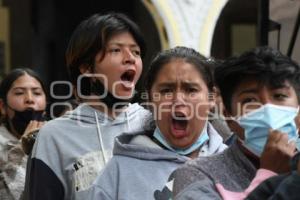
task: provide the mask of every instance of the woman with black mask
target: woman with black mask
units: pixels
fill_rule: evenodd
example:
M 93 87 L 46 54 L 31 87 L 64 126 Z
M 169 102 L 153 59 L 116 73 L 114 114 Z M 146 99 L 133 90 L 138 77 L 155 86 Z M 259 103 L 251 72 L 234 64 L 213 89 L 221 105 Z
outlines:
M 15 200 L 22 199 L 22 196 L 24 188 L 25 176 L 27 157 L 22 149 L 20 140 L 24 132 L 29 133 L 33 132 L 33 130 L 38 130 L 44 123 L 44 116 L 46 105 L 46 98 L 44 85 L 38 75 L 32 70 L 25 68 L 20 68 L 12 71 L 3 79 L 0 85 L 0 112 L 1 110 L 0 121 L 0 193 L 1 199 Z

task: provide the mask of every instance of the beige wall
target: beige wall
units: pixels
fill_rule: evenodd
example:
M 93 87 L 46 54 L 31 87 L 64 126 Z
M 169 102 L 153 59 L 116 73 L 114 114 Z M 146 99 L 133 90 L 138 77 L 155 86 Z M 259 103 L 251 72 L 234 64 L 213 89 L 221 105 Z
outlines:
M 10 65 L 10 52 L 9 33 L 9 11 L 7 7 L 2 6 L 2 1 L 0 1 L 0 41 L 3 42 L 4 42 L 4 57 L 5 61 L 4 65 L 4 69 L 0 69 L 0 71 L 6 73 L 9 71 Z

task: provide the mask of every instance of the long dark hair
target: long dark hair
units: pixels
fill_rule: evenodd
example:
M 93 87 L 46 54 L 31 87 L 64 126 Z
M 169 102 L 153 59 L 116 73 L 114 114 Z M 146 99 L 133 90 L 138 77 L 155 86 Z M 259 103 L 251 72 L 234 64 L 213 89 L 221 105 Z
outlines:
M 40 84 L 47 98 L 46 88 L 42 80 L 38 74 L 34 71 L 28 68 L 17 68 L 13 70 L 3 78 L 0 84 L 0 98 L 6 106 L 7 104 L 7 96 L 8 92 L 12 86 L 15 81 L 20 77 L 26 74 L 36 79 Z M 0 115 L 0 124 L 1 124 L 6 121 L 6 117 L 1 115 L 1 112 Z

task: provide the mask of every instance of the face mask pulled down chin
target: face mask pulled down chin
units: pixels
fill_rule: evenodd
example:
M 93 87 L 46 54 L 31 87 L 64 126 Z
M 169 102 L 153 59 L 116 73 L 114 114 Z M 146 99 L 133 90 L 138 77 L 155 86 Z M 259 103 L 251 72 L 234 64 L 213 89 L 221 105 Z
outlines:
M 131 100 L 132 98 L 127 99 L 123 99 L 117 98 L 112 94 L 108 91 L 107 90 L 103 84 L 98 80 L 91 82 L 91 93 L 95 94 L 96 95 L 102 96 L 106 92 L 107 96 L 106 94 L 103 98 L 100 98 L 100 99 L 107 107 L 111 109 L 111 108 L 115 107 L 116 109 L 121 108 L 128 104 Z
M 43 115 L 44 111 L 37 111 L 30 109 L 32 110 L 18 111 L 14 110 L 14 116 L 11 121 L 12 121 L 13 128 L 15 129 L 20 136 L 23 135 L 24 132 L 27 126 L 31 120 L 42 121 L 46 120 L 45 119 Z
M 262 153 L 268 137 L 269 133 L 269 129 L 278 130 L 289 135 L 289 140 L 295 140 L 299 144 L 298 140 L 299 140 L 297 127 L 294 120 L 297 115 L 299 108 L 288 107 L 286 106 L 280 106 L 271 104 L 267 104 L 251 112 L 244 115 L 237 120 L 240 125 L 244 130 L 244 134 L 245 138 L 242 144 L 249 150 L 257 156 L 260 157 Z M 299 151 L 300 145 L 297 145 Z
M 208 122 L 206 121 L 205 125 L 197 140 L 189 147 L 188 147 L 185 149 L 178 149 L 171 147 L 167 141 L 164 136 L 161 132 L 157 126 L 154 132 L 153 137 L 160 142 L 163 146 L 172 151 L 180 155 L 184 155 L 185 156 L 192 153 L 193 152 L 201 147 L 205 142 L 209 140 L 209 138 L 207 130 Z

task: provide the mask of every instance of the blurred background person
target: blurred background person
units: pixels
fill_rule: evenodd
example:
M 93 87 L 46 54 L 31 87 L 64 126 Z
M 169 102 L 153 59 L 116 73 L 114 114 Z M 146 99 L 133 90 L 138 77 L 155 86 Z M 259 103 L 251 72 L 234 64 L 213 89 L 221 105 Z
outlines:
M 24 188 L 25 177 L 25 173 L 27 158 L 21 147 L 20 140 L 27 126 L 31 126 L 26 130 L 29 132 L 39 129 L 43 124 L 42 120 L 46 106 L 46 101 L 45 88 L 39 76 L 32 70 L 25 68 L 20 68 L 12 71 L 3 79 L 0 85 L 0 108 L 1 112 L 0 141 L 0 195 L 1 199 L 10 200 L 21 199 Z

